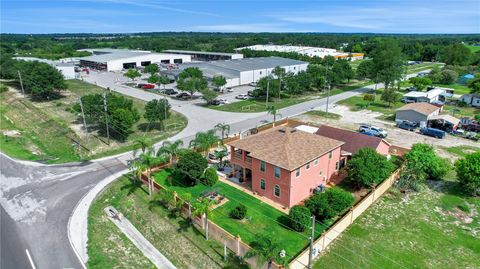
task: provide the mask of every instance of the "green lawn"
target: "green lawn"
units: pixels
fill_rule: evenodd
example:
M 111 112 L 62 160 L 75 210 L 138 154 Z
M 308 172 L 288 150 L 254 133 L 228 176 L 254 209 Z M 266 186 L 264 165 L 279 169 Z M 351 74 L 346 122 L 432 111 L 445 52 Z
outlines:
M 330 246 L 329 250 L 315 262 L 314 268 L 435 268 L 479 268 L 480 244 L 478 232 L 480 228 L 480 199 L 462 196 L 456 182 L 450 180 L 445 182 L 429 182 L 427 187 L 419 192 L 406 195 L 399 194 L 394 188 L 389 191 L 348 228 L 346 232 Z
M 471 107 L 461 107 L 449 105 L 445 105 L 442 113 L 444 114 L 448 114 L 453 115 L 458 118 L 465 117 L 474 117 L 476 114 L 480 113 L 480 109 L 479 108 Z
M 438 63 L 423 63 L 419 64 L 410 66 L 407 67 L 407 74 L 410 74 L 423 71 L 428 70 L 434 67 L 435 66 L 440 66 L 440 67 L 444 64 Z
M 351 69 L 357 70 L 358 66 L 364 61 L 366 60 L 364 59 L 359 59 L 361 60 L 350 61 L 350 66 L 353 68 Z
M 405 104 L 398 102 L 390 105 L 389 107 L 387 103 L 381 101 L 381 95 L 384 89 L 378 89 L 377 92 L 376 97 L 374 102 L 370 102 L 363 100 L 365 94 L 360 95 L 351 97 L 347 99 L 337 102 L 337 104 L 348 106 L 352 111 L 357 111 L 365 109 L 384 114 L 388 117 L 394 114 L 396 109 L 397 109 Z
M 146 135 L 154 142 L 163 140 L 181 131 L 187 124 L 187 120 L 183 115 L 173 112 L 171 117 L 166 121 L 167 131 L 150 128 L 146 120 L 142 118 L 139 122 L 134 125 L 133 132 L 126 142 L 113 141 L 110 145 L 106 145 L 106 138 L 98 137 L 93 131 L 87 136 L 80 128 L 81 124 L 76 113 L 72 112 L 71 108 L 77 102 L 79 97 L 88 94 L 101 93 L 105 92 L 103 88 L 77 80 L 66 80 L 68 90 L 62 92 L 59 98 L 51 101 L 39 102 L 33 101 L 29 98 L 23 98 L 16 89 L 0 93 L 0 103 L 1 121 L 0 128 L 2 132 L 16 130 L 20 135 L 8 137 L 2 134 L 1 141 L 1 150 L 10 156 L 21 159 L 36 161 L 44 161 L 48 163 L 60 163 L 101 157 L 120 153 L 134 149 L 133 140 Z M 145 101 L 132 98 L 134 105 L 142 116 L 144 112 Z M 72 147 L 73 139 L 85 147 Z M 15 84 L 8 83 L 14 88 L 19 86 Z
M 450 88 L 454 89 L 454 94 L 458 94 L 461 95 L 470 93 L 470 88 L 469 88 L 465 85 L 457 84 L 459 83 L 455 83 L 453 84 L 434 84 L 433 86 L 448 88 Z
M 120 231 L 106 216 L 103 210 L 106 206 L 112 205 L 120 212 L 164 255 L 178 268 L 223 268 L 223 246 L 214 241 L 205 241 L 204 236 L 182 218 L 174 216 L 159 204 L 157 196 L 149 199 L 145 185 L 136 183 L 126 177 L 121 177 L 107 188 L 94 202 L 89 210 L 88 225 L 88 244 L 87 248 L 89 257 L 87 265 L 88 269 L 119 268 L 155 268 L 150 262 Z
M 465 145 L 460 145 L 462 146 L 448 147 L 441 147 L 446 151 L 456 155 L 460 157 L 464 157 L 468 154 L 478 151 L 480 151 L 480 147 L 469 146 Z
M 222 111 L 235 112 L 262 112 L 266 111 L 266 107 L 265 98 L 251 98 L 253 99 L 239 101 L 224 105 L 216 106 L 211 105 L 207 106 L 209 108 Z M 276 109 L 279 109 L 319 98 L 323 98 L 327 96 L 328 93 L 322 92 L 320 93 L 310 93 L 305 95 L 289 97 L 282 97 L 279 101 L 276 97 L 269 101 L 269 106 L 275 106 Z M 369 81 L 363 81 L 361 82 L 357 82 L 350 85 L 344 85 L 337 87 L 333 87 L 330 92 L 330 96 L 362 87 L 373 83 Z
M 176 191 L 180 197 L 191 194 L 192 198 L 196 199 L 203 193 L 207 191 L 216 191 L 220 194 L 225 196 L 229 201 L 223 205 L 213 210 L 210 216 L 211 220 L 235 236 L 239 234 L 243 241 L 249 244 L 255 241 L 259 234 L 269 234 L 275 236 L 280 242 L 287 253 L 290 260 L 306 247 L 308 242 L 308 232 L 298 233 L 287 227 L 288 220 L 285 214 L 263 202 L 233 187 L 221 182 L 217 182 L 213 187 L 208 187 L 202 184 L 198 184 L 192 187 L 187 187 L 169 182 L 168 178 L 170 173 L 167 169 L 154 174 L 155 181 L 169 189 Z M 230 211 L 240 203 L 244 204 L 248 210 L 246 220 L 240 221 L 232 219 L 228 216 Z M 316 237 L 326 228 L 319 225 L 316 226 Z
M 324 118 L 333 119 L 340 119 L 342 116 L 338 114 L 333 113 L 329 112 L 327 115 L 327 112 L 318 110 L 311 110 L 303 114 L 308 115 L 315 116 Z
M 468 45 L 465 47 L 469 48 L 472 53 L 476 53 L 476 52 L 480 51 L 480 46 L 476 46 Z

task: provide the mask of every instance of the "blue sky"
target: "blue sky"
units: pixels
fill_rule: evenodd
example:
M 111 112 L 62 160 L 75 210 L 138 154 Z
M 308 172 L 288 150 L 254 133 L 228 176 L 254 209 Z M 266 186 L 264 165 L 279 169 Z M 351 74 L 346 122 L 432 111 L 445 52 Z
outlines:
M 480 0 L 474 0 L 310 0 L 171 0 L 167 1 L 157 0 L 1 0 L 0 33 L 96 33 L 154 32 L 169 31 L 232 32 L 333 32 L 406 33 L 480 33 Z

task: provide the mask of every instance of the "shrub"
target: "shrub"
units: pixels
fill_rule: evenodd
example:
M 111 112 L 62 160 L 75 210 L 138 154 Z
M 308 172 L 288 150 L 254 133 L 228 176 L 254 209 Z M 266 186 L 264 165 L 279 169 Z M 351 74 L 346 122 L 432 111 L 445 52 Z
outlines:
M 415 170 L 415 173 L 420 173 L 420 179 L 424 179 L 439 180 L 443 178 L 450 169 L 450 164 L 444 159 L 436 155 L 434 148 L 430 145 L 418 143 L 413 145 L 410 151 L 404 156 L 407 162 L 407 166 L 411 170 Z
M 463 159 L 458 160 L 455 164 L 456 171 L 457 173 L 457 177 L 460 183 L 465 189 L 468 193 L 474 196 L 480 196 L 480 152 L 476 152 L 468 155 Z
M 361 148 L 357 153 L 353 155 L 352 159 L 348 162 L 347 167 L 347 174 L 348 172 L 347 180 L 355 186 L 358 187 L 370 187 L 378 184 L 387 178 L 392 172 L 395 168 L 394 164 L 388 161 L 386 157 L 377 153 L 374 149 L 368 148 Z
M 371 102 L 375 101 L 375 96 L 372 94 L 365 94 L 363 98 L 363 100 Z
M 243 204 L 239 204 L 233 209 L 229 212 L 229 216 L 232 218 L 240 220 L 244 219 L 247 213 L 247 208 Z
M 476 121 L 480 122 L 480 113 L 477 113 L 474 118 L 475 118 Z
M 201 181 L 204 185 L 211 186 L 212 186 L 216 184 L 218 180 L 218 175 L 215 168 L 210 167 L 206 169 L 202 178 L 201 177 Z
M 299 232 L 303 232 L 308 226 L 309 228 L 311 212 L 310 211 L 307 207 L 299 205 L 296 205 L 291 208 L 289 213 L 289 217 L 290 227 L 294 230 Z
M 177 180 L 182 181 L 185 185 L 192 186 L 202 179 L 205 170 L 208 166 L 208 162 L 200 153 L 190 150 L 185 150 L 181 155 L 178 161 L 174 167 L 174 172 L 172 176 Z
M 321 220 L 328 219 L 332 218 L 336 216 L 352 205 L 354 201 L 354 197 L 348 192 L 336 187 L 334 187 L 326 190 L 325 192 L 316 194 L 311 197 L 305 202 L 305 206 L 309 209 L 311 213 L 315 215 L 317 219 Z

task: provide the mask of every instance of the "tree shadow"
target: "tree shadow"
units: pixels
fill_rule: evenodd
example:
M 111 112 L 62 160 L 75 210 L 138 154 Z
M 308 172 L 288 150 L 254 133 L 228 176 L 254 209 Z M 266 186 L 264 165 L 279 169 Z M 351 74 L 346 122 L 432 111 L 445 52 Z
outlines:
M 178 222 L 179 226 L 177 229 L 177 232 L 181 233 L 182 232 L 186 232 L 191 228 L 193 224 L 190 218 L 184 219 L 183 218 Z
M 126 175 L 130 182 L 129 184 L 124 185 L 120 188 L 122 191 L 127 190 L 127 196 L 129 196 L 138 190 L 142 190 L 145 194 L 148 194 L 148 191 L 143 188 L 143 184 L 140 180 L 133 178 L 133 176 L 129 174 L 130 175 Z
M 148 132 L 154 130 L 160 131 L 164 130 L 163 126 L 159 123 L 139 123 L 137 127 L 140 131 L 144 132 Z
M 290 227 L 290 220 L 288 216 L 286 215 L 282 215 L 277 218 L 277 222 L 279 222 L 281 224 L 287 226 L 285 227 Z

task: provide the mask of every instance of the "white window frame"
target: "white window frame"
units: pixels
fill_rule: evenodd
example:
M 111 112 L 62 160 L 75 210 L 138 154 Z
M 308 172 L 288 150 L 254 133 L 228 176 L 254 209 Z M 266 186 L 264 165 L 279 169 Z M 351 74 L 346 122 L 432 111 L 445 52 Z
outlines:
M 281 189 L 279 185 L 277 183 L 274 187 L 273 194 L 274 196 L 279 198 L 281 195 Z M 280 194 L 276 195 L 276 192 L 275 194 L 277 188 L 278 188 L 278 193 Z
M 274 177 L 277 178 L 281 178 L 281 168 L 277 166 L 274 166 Z M 277 177 L 276 172 L 279 171 L 279 175 Z
M 260 161 L 260 171 L 264 173 L 266 172 L 266 162 L 262 161 Z M 262 164 L 264 168 L 262 171 Z
M 300 177 L 301 173 L 300 168 L 297 168 L 295 171 L 295 176 L 296 178 Z
M 266 190 L 266 183 L 264 179 L 260 179 L 260 189 L 262 190 Z M 263 181 L 264 188 L 262 188 L 262 183 Z
M 319 158 L 317 158 L 316 160 L 315 158 L 314 165 L 317 166 L 319 162 Z

